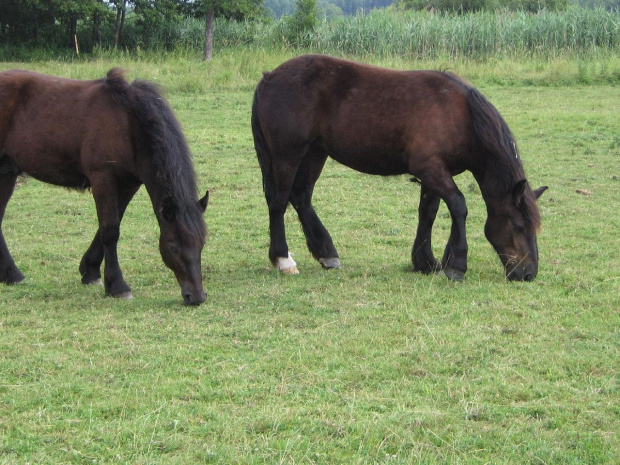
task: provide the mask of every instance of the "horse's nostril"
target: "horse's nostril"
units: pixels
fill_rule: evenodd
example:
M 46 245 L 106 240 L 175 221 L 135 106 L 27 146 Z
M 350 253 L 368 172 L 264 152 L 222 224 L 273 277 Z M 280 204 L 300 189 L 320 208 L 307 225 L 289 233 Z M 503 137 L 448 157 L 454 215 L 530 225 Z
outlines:
M 528 282 L 533 281 L 534 277 L 535 276 L 531 273 L 527 273 L 524 277 L 523 279 Z
M 190 293 L 183 294 L 184 303 L 187 305 L 198 305 L 206 301 L 207 296 L 205 292 L 204 292 L 200 295 L 195 297 Z

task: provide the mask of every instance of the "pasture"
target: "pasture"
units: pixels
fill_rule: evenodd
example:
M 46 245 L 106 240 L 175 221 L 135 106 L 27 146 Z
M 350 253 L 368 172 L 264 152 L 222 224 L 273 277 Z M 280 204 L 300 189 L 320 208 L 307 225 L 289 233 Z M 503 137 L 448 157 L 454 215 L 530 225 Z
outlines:
M 314 204 L 340 252 L 343 268 L 326 272 L 311 258 L 292 208 L 286 216 L 289 245 L 302 274 L 284 277 L 271 269 L 268 259 L 267 212 L 249 123 L 252 92 L 262 69 L 271 69 L 286 58 L 283 54 L 223 52 L 214 62 L 98 59 L 92 62 L 0 63 L 1 70 L 19 67 L 75 78 L 100 78 L 113 65 L 130 69 L 129 78 L 147 78 L 163 85 L 193 151 L 200 189 L 211 189 L 206 218 L 210 233 L 203 255 L 204 282 L 209 300 L 197 308 L 183 306 L 177 283 L 158 255 L 158 227 L 148 198 L 143 188 L 129 206 L 121 227 L 118 258 L 136 299 L 128 302 L 105 297 L 101 287 L 81 286 L 77 265 L 97 226 L 92 196 L 45 185 L 27 177 L 21 181 L 7 209 L 3 229 L 14 258 L 26 276 L 26 282 L 0 290 L 0 463 L 265 464 L 408 463 L 611 464 L 620 461 L 620 218 L 618 212 L 620 193 L 620 88 L 616 85 L 580 85 L 583 63 L 448 63 L 449 67 L 475 84 L 502 113 L 516 137 L 531 185 L 551 187 L 540 200 L 543 227 L 538 239 L 541 260 L 537 279 L 530 283 L 507 283 L 499 259 L 482 233 L 486 212 L 477 185 L 468 173 L 456 179 L 468 202 L 469 269 L 462 283 L 411 273 L 410 252 L 416 228 L 419 187 L 404 177 L 384 178 L 363 175 L 328 161 L 315 191 Z M 443 203 L 434 230 L 434 253 L 440 257 L 451 225 Z M 444 62 L 405 63 L 386 59 L 375 63 L 401 67 L 440 68 Z M 556 75 L 569 76 L 569 85 L 541 86 Z

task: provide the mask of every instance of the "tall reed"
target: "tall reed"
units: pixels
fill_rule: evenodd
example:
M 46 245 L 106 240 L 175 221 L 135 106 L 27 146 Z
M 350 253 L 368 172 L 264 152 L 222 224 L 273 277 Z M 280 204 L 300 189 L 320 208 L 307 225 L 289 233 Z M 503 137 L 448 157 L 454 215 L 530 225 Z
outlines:
M 522 12 L 481 12 L 458 15 L 444 13 L 375 11 L 368 14 L 322 21 L 314 31 L 306 32 L 302 42 L 311 51 L 352 55 L 401 56 L 429 59 L 440 57 L 476 59 L 518 57 L 534 55 L 540 57 L 577 56 L 594 53 L 617 54 L 620 50 L 620 13 L 600 9 L 590 10 L 576 7 L 563 12 L 543 11 L 537 14 Z M 285 29 L 286 24 L 283 19 L 267 24 L 217 21 L 215 41 L 218 47 L 245 45 L 255 48 L 271 47 L 278 48 L 292 46 Z M 198 42 L 193 40 L 187 44 L 194 46 Z

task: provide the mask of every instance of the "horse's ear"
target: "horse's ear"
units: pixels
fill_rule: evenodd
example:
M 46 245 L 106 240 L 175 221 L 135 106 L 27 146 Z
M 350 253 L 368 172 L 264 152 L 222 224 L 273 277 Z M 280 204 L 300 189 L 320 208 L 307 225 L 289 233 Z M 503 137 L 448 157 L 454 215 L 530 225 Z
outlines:
M 205 196 L 201 199 L 199 201 L 199 205 L 203 212 L 203 214 L 206 210 L 208 204 L 209 196 L 209 192 L 207 189 Z
M 527 181 L 525 179 L 518 181 L 513 187 L 512 193 L 514 206 L 515 205 L 519 205 L 522 201 Z
M 160 208 L 160 212 L 162 216 L 165 220 L 172 223 L 175 219 L 177 211 L 177 207 L 173 200 L 171 196 L 167 196 L 162 200 Z
M 534 192 L 536 199 L 540 198 L 540 197 L 548 188 L 548 186 L 542 186 L 535 190 L 534 191 Z

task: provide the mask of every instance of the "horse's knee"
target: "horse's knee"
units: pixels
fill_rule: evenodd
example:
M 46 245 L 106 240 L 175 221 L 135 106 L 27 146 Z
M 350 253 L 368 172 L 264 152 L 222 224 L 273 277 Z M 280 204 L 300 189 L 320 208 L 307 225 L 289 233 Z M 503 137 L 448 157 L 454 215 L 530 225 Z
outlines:
M 468 211 L 466 203 L 464 196 L 462 194 L 456 195 L 451 198 L 448 204 L 449 209 L 453 217 L 459 218 L 466 219 L 468 215 Z

